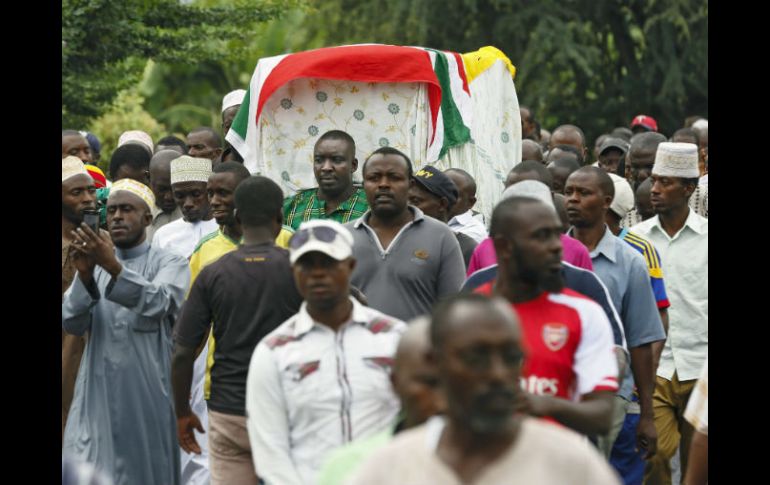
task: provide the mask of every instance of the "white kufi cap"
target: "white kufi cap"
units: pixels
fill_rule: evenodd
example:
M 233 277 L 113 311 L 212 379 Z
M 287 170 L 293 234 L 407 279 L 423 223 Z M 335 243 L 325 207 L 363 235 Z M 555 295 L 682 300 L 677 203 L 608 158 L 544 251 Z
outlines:
M 152 155 L 154 148 L 153 141 L 149 134 L 143 131 L 137 130 L 133 130 L 131 131 L 127 131 L 121 134 L 118 141 L 118 147 L 130 142 L 138 143 L 148 148 Z
M 662 142 L 658 146 L 654 165 L 651 174 L 667 177 L 690 178 L 696 178 L 700 177 L 698 165 L 698 148 L 695 144 L 687 143 Z
M 556 211 L 553 201 L 553 197 L 551 192 L 547 185 L 542 182 L 535 180 L 523 180 L 512 185 L 505 189 L 502 195 L 502 200 L 514 197 L 526 197 L 536 199 L 542 202 L 555 211 Z
M 233 106 L 237 106 L 242 104 L 244 97 L 247 91 L 243 89 L 238 89 L 231 92 L 224 96 L 222 104 L 222 112 L 229 108 Z

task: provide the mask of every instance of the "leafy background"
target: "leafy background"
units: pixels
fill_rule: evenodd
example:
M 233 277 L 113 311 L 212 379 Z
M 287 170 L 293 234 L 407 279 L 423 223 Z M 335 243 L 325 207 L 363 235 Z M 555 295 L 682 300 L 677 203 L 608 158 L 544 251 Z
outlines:
M 642 112 L 657 118 L 660 131 L 668 135 L 684 124 L 684 118 L 693 115 L 708 117 L 708 3 L 694 0 L 397 0 L 288 0 L 203 0 L 183 2 L 168 0 L 63 0 L 62 9 L 62 128 L 86 129 L 98 135 L 103 144 L 101 166 L 105 169 L 120 133 L 128 129 L 144 129 L 156 139 L 170 133 L 183 137 L 191 129 L 202 124 L 219 129 L 221 97 L 232 89 L 246 88 L 258 58 L 326 46 L 367 42 L 416 45 L 467 53 L 489 44 L 502 49 L 517 68 L 516 85 L 520 103 L 529 106 L 543 127 L 550 130 L 563 123 L 574 123 L 584 128 L 590 145 L 597 136 L 617 126 L 627 126 L 633 116 Z

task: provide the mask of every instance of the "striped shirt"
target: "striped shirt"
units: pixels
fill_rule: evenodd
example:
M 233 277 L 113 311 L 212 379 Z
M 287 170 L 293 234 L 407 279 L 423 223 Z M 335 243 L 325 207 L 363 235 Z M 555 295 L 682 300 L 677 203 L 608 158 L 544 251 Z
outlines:
M 352 195 L 329 214 L 326 213 L 326 201 L 317 198 L 317 189 L 308 189 L 297 192 L 294 196 L 288 197 L 284 200 L 283 210 L 284 216 L 284 224 L 290 226 L 293 230 L 297 230 L 301 223 L 313 219 L 331 219 L 343 224 L 358 219 L 370 208 L 363 188 L 354 186 L 355 190 Z
M 646 239 L 635 233 L 629 231 L 628 228 L 623 228 L 617 236 L 640 253 L 644 258 L 648 268 L 651 284 L 657 305 L 658 309 L 664 309 L 670 306 L 665 288 L 659 254 L 653 245 Z

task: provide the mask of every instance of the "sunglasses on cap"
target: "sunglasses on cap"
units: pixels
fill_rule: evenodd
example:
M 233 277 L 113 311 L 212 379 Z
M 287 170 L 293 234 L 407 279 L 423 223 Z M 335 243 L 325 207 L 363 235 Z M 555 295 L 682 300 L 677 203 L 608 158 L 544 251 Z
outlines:
M 329 243 L 333 242 L 339 235 L 337 231 L 330 227 L 324 226 L 315 226 L 317 227 L 303 228 L 296 232 L 291 238 L 289 242 L 289 248 L 295 250 L 299 248 L 309 241 L 311 234 L 316 239 L 322 242 Z

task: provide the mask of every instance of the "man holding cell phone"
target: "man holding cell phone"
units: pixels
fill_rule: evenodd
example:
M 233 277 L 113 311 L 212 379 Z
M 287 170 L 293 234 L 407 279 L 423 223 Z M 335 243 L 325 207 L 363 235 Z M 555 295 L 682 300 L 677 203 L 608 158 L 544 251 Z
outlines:
M 73 262 L 77 274 L 62 301 L 62 329 L 74 335 L 89 333 L 64 435 L 62 452 L 74 458 L 90 462 L 117 485 L 144 484 L 180 484 L 180 460 L 170 382 L 171 352 L 171 327 L 183 302 L 189 283 L 189 268 L 185 258 L 170 251 L 150 246 L 146 239 L 146 229 L 152 221 L 151 208 L 156 204 L 151 188 L 128 177 L 112 184 L 106 208 L 109 235 L 104 231 L 95 232 L 83 222 L 72 232 Z
M 73 237 L 71 233 L 84 219 L 85 212 L 91 212 L 96 213 L 98 225 L 98 214 L 96 206 L 95 186 L 82 161 L 77 156 L 68 156 L 62 160 L 62 296 L 70 285 L 75 275 L 75 268 L 73 264 Z M 85 344 L 85 337 L 68 334 L 62 330 L 62 437 L 73 393 L 78 369 Z

